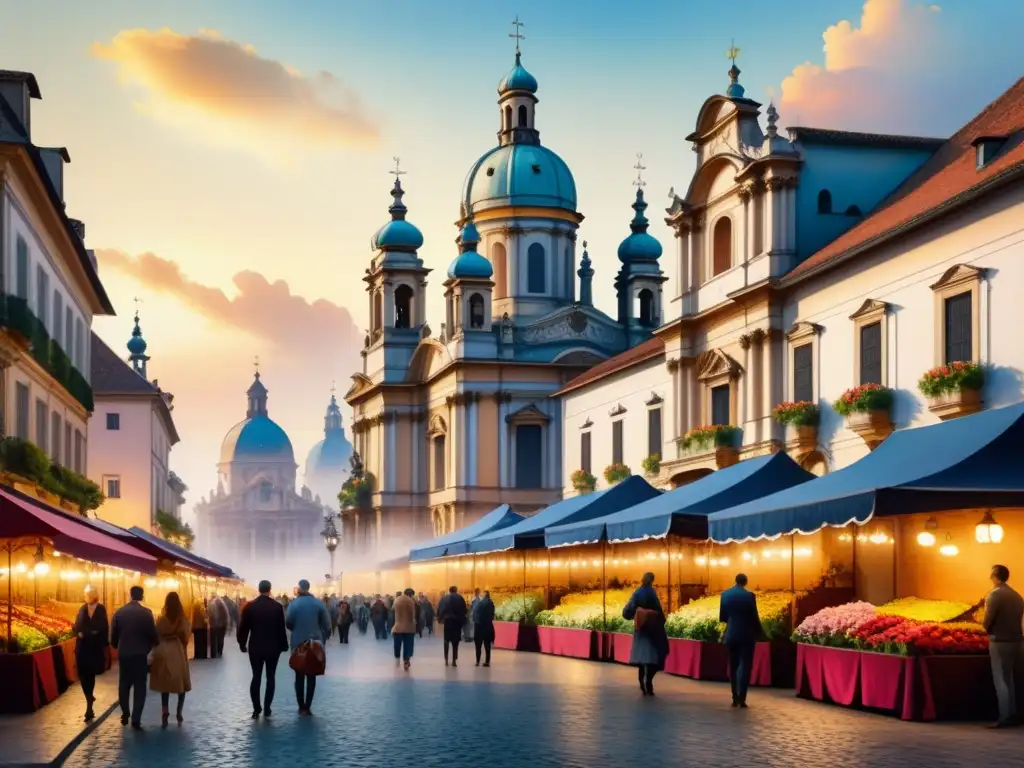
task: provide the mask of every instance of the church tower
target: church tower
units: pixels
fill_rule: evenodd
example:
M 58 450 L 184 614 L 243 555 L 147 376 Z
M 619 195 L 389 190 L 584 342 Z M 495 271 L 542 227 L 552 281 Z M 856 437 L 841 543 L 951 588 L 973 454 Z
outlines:
M 147 364 L 150 359 L 146 354 L 148 344 L 143 338 L 138 311 L 136 308 L 134 319 L 134 326 L 127 347 L 130 353 L 129 360 L 134 371 L 144 379 L 148 380 L 147 375 Z
M 425 325 L 427 276 L 430 271 L 416 253 L 423 244 L 421 231 L 406 219 L 408 210 L 403 201 L 404 191 L 401 184 L 400 160 L 396 157 L 395 180 L 391 194 L 393 201 L 388 210 L 392 218 L 371 239 L 371 246 L 375 252 L 364 279 L 369 297 L 370 329 L 363 352 L 364 374 L 377 381 L 403 381 L 413 352 L 420 340 Z
M 645 184 L 642 178 L 642 155 L 638 155 L 636 188 L 636 199 L 632 206 L 635 214 L 630 226 L 631 234 L 623 240 L 618 249 L 618 257 L 621 263 L 615 284 L 618 301 L 618 321 L 626 328 L 630 347 L 644 340 L 662 323 L 662 284 L 667 280 L 660 267 L 659 260 L 662 253 L 662 247 L 658 240 L 648 233 L 649 221 L 645 215 L 648 205 L 645 201 L 643 191 Z
M 472 221 L 467 221 L 459 238 L 460 253 L 448 268 L 448 279 L 445 283 L 446 317 L 451 341 L 462 345 L 456 357 L 492 358 L 496 355 L 497 338 L 492 331 L 492 264 L 477 252 L 480 236 Z

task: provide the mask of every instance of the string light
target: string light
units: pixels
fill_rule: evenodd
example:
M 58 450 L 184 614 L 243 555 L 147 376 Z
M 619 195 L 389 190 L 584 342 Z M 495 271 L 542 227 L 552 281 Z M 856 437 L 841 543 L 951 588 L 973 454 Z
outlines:
M 744 551 L 741 556 L 744 561 L 748 561 L 752 560 L 752 556 L 750 552 L 746 551 Z
M 719 559 L 719 565 L 720 565 L 724 567 L 729 565 L 730 564 L 730 560 L 728 557 L 724 557 Z
M 704 556 L 699 556 L 695 558 L 695 563 L 698 565 L 702 566 L 707 564 L 707 558 Z

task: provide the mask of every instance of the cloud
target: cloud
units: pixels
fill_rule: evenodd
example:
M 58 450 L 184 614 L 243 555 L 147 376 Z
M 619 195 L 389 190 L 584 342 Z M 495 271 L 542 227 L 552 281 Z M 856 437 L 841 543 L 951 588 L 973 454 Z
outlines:
M 112 269 L 132 278 L 146 288 L 174 296 L 205 317 L 260 338 L 276 348 L 284 356 L 297 360 L 328 360 L 332 364 L 342 361 L 354 370 L 363 341 L 363 334 L 356 325 L 348 309 L 323 299 L 311 302 L 292 293 L 286 281 L 279 280 L 272 283 L 260 273 L 249 271 L 237 272 L 232 281 L 238 293 L 230 299 L 221 289 L 201 284 L 187 277 L 175 262 L 151 253 L 145 253 L 134 257 L 115 249 L 98 249 L 97 254 L 101 269 Z
M 202 30 L 196 35 L 181 35 L 167 28 L 156 31 L 137 29 L 119 31 L 109 43 L 93 43 L 91 51 L 95 57 L 115 62 L 123 80 L 140 84 L 148 91 L 149 101 L 138 106 L 161 119 L 187 123 L 189 117 L 211 119 L 223 128 L 240 128 L 254 134 L 272 134 L 275 138 L 301 139 L 325 146 L 356 147 L 372 146 L 378 138 L 378 127 L 366 114 L 355 91 L 329 71 L 307 76 L 278 61 L 258 56 L 255 47 L 228 40 L 214 30 Z
M 824 31 L 824 66 L 808 62 L 798 65 L 782 83 L 782 96 L 778 108 L 786 124 L 880 132 L 887 131 L 915 132 L 930 135 L 955 128 L 964 115 L 954 113 L 954 125 L 949 125 L 948 77 L 957 57 L 950 54 L 939 6 L 915 4 L 903 0 L 866 0 L 858 26 L 849 21 L 840 21 Z

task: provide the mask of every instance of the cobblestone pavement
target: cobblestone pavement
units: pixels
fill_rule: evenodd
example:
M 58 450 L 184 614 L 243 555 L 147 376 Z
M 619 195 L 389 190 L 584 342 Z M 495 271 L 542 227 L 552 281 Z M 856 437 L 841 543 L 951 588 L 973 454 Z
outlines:
M 273 719 L 250 721 L 247 659 L 234 647 L 224 659 L 193 662 L 193 688 L 186 705 L 184 726 L 159 729 L 159 698 L 148 698 L 142 733 L 123 729 L 115 712 L 86 737 L 65 763 L 69 768 L 108 766 L 163 766 L 344 765 L 360 768 L 388 765 L 434 768 L 460 761 L 485 762 L 491 768 L 518 766 L 585 768 L 635 765 L 641 759 L 650 766 L 786 766 L 843 768 L 924 765 L 934 768 L 983 764 L 1001 767 L 1024 766 L 1024 729 L 989 732 L 976 725 L 910 723 L 795 699 L 791 691 L 753 690 L 748 710 L 731 710 L 726 686 L 659 676 L 657 698 L 641 698 L 631 668 L 513 652 L 496 652 L 493 668 L 475 668 L 465 652 L 459 669 L 445 669 L 438 639 L 419 641 L 410 674 L 395 668 L 389 644 L 359 637 L 349 647 L 329 646 L 328 674 L 318 682 L 313 718 L 297 718 L 291 671 L 281 663 Z

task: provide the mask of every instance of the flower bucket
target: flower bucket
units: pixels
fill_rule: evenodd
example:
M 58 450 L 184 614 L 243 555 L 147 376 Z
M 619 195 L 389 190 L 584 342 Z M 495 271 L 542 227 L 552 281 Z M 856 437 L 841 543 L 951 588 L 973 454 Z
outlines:
M 982 399 L 980 390 L 962 389 L 957 391 L 942 393 L 928 398 L 928 409 L 942 420 L 948 420 L 980 411 L 982 407 Z
M 720 446 L 715 449 L 715 456 L 716 464 L 719 469 L 723 469 L 734 465 L 739 462 L 739 449 L 732 447 L 726 447 Z
M 794 428 L 796 437 L 795 442 L 797 450 L 802 454 L 809 453 L 817 449 L 818 443 L 818 427 L 814 426 L 799 426 Z
M 872 450 L 894 431 L 889 410 L 874 410 L 865 412 L 855 411 L 850 413 L 847 419 L 847 427 L 860 436 Z

